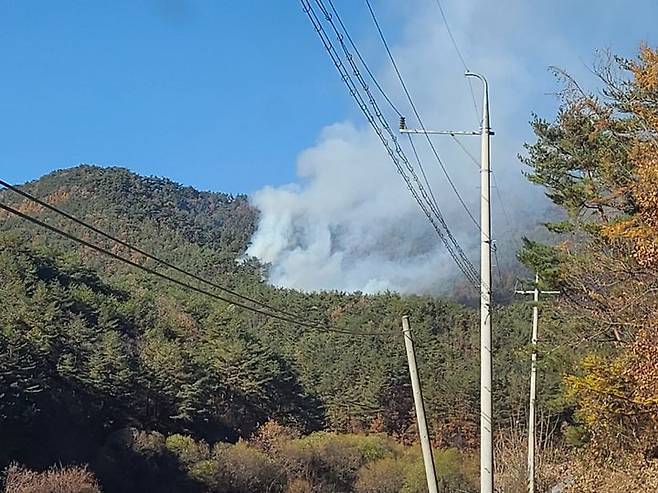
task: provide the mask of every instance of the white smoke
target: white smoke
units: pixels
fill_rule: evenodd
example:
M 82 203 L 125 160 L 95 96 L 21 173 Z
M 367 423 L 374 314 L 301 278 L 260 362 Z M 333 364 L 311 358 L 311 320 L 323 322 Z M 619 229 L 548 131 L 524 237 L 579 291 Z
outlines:
M 408 291 L 412 279 L 419 290 L 429 289 L 438 272 L 444 276 L 452 269 L 437 248 L 431 228 L 406 192 L 399 187 L 401 179 L 390 164 L 381 144 L 368 129 L 356 129 L 352 123 L 343 123 L 324 128 L 318 145 L 302 153 L 298 163 L 298 173 L 304 184 L 278 188 L 265 188 L 252 196 L 253 203 L 262 211 L 262 218 L 248 253 L 272 265 L 270 280 L 273 284 L 306 290 L 325 289 L 371 292 L 386 290 Z
M 460 274 L 441 242 L 412 198 L 379 141 L 363 119 L 332 124 L 321 131 L 316 145 L 301 152 L 297 164 L 298 183 L 277 188 L 265 187 L 250 198 L 261 213 L 261 221 L 247 253 L 270 265 L 269 281 L 275 285 L 305 290 L 340 290 L 372 293 L 387 290 L 418 293 L 446 289 L 451 280 Z M 522 231 L 533 226 L 547 206 L 539 190 L 528 185 L 516 156 L 531 135 L 527 124 L 532 111 L 555 102 L 544 94 L 554 87 L 545 67 L 562 61 L 567 68 L 583 69 L 558 32 L 558 16 L 546 8 L 544 13 L 521 1 L 496 2 L 444 1 L 454 33 L 471 67 L 487 75 L 491 87 L 493 139 L 492 160 L 509 219 L 505 219 L 500 204 L 494 195 L 494 233 L 508 258 L 513 256 L 513 246 Z M 375 2 L 381 18 L 405 23 L 393 52 L 427 127 L 443 129 L 477 129 L 479 125 L 463 70 L 433 1 Z M 455 197 L 423 138 L 417 135 L 416 142 L 440 207 L 459 242 L 477 266 L 479 233 Z M 479 218 L 479 170 L 448 137 L 438 137 L 434 141 L 455 183 L 474 215 Z M 417 126 L 393 72 L 377 50 L 382 49 L 374 37 L 364 40 L 365 57 L 383 62 L 376 74 L 389 95 L 395 95 L 394 101 L 407 114 L 408 126 Z M 474 156 L 479 156 L 477 136 L 463 140 Z M 472 85 L 480 107 L 481 87 L 477 82 Z M 337 73 L 327 73 L 333 82 L 340 83 Z M 317 39 L 318 56 L 327 56 Z M 388 113 L 389 120 L 395 128 L 396 116 Z M 477 26 L 495 26 L 483 31 Z M 566 0 L 557 3 L 567 9 Z M 583 49 L 587 57 L 592 48 Z

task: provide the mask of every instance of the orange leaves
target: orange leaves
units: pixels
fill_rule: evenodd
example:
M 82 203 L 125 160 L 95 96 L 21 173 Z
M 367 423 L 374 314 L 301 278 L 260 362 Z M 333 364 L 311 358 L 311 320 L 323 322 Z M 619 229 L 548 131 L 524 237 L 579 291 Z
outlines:
M 635 178 L 629 186 L 638 209 L 636 214 L 613 224 L 607 225 L 602 228 L 602 234 L 609 239 L 624 238 L 632 243 L 636 260 L 645 267 L 658 266 L 658 145 L 651 141 L 638 141 L 630 154 L 635 170 Z
M 638 85 L 647 90 L 654 90 L 658 91 L 658 51 L 645 45 L 640 48 L 638 61 L 631 64 L 631 70 Z
M 637 212 L 631 216 L 603 229 L 603 236 L 611 239 L 622 238 L 628 240 L 633 244 L 635 258 L 643 267 L 658 266 L 658 51 L 644 46 L 641 50 L 637 61 L 631 62 L 629 66 L 633 79 L 629 82 L 626 97 L 631 102 L 630 107 L 637 121 L 629 156 L 634 171 L 628 187 L 637 207 Z
M 654 325 L 640 330 L 630 348 L 630 352 L 634 355 L 633 361 L 630 371 L 634 375 L 635 387 L 635 396 L 637 401 L 645 405 L 658 406 L 658 328 Z
M 638 61 L 634 62 L 630 65 L 630 69 L 634 77 L 634 83 L 636 95 L 636 99 L 633 106 L 634 110 L 646 120 L 654 130 L 658 129 L 658 114 L 652 104 L 646 104 L 651 102 L 655 103 L 658 98 L 658 51 L 643 45 L 640 51 Z
M 577 374 L 565 377 L 568 392 L 592 438 L 592 449 L 608 456 L 612 451 L 649 446 L 658 440 L 658 50 L 643 47 L 635 61 L 626 61 L 612 57 L 596 70 L 604 86 L 599 95 L 586 93 L 573 83 L 578 90 L 569 92 L 554 123 L 537 119 L 533 123 L 538 142 L 528 147 L 529 157 L 524 162 L 533 168 L 529 179 L 546 187 L 548 196 L 568 213 L 567 225 L 552 228 L 558 232 L 572 232 L 572 236 L 555 250 L 560 252 L 559 277 L 563 294 L 559 309 L 573 325 L 574 344 L 587 344 L 590 354 L 584 358 Z

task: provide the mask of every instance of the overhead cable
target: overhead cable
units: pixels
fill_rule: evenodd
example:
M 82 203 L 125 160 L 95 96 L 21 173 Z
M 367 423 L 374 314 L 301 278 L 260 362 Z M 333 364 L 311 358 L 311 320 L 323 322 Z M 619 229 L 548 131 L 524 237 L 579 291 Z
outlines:
M 493 188 L 495 189 L 497 197 L 502 209 L 505 220 L 508 226 L 508 228 L 512 229 L 512 223 L 510 217 L 508 213 L 498 185 L 496 175 L 492 169 L 491 173 L 493 180 Z M 475 157 L 463 144 L 456 136 L 451 134 L 451 136 L 455 142 L 460 148 L 475 165 L 479 170 L 480 164 Z
M 136 246 L 118 238 L 48 203 L 1 179 L 0 180 L 0 185 L 51 211 L 56 213 L 75 223 L 88 229 L 147 258 L 167 267 L 179 273 L 187 276 L 233 296 L 260 306 L 266 309 L 280 313 L 289 317 L 298 317 L 298 315 L 280 309 L 255 299 L 242 294 L 185 270 L 142 249 Z
M 384 35 L 376 15 L 369 0 L 365 0 L 367 6 L 378 33 L 406 96 L 430 147 L 448 182 L 453 191 L 457 197 L 461 205 L 471 220 L 479 230 L 480 226 L 479 223 L 466 204 L 451 177 L 435 146 L 426 130 L 425 126 L 409 91 L 399 68 L 386 39 Z
M 168 281 L 179 286 L 228 304 L 239 307 L 251 312 L 299 326 L 312 331 L 337 333 L 356 336 L 387 336 L 392 335 L 378 332 L 357 332 L 327 327 L 314 323 L 287 317 L 276 313 L 272 313 L 265 310 L 253 307 L 239 301 L 232 300 L 175 278 L 151 268 L 147 267 L 110 251 L 93 243 L 75 236 L 5 204 L 0 202 L 0 208 L 10 213 L 68 239 L 100 253 L 150 274 Z
M 436 0 L 436 4 L 438 7 L 447 32 L 451 40 L 453 46 L 464 68 L 465 72 L 469 72 L 469 69 L 460 49 L 453 34 L 447 19 L 447 17 L 440 1 L 441 0 Z M 477 120 L 479 120 L 479 113 L 471 79 L 469 77 L 467 80 Z
M 315 2 L 322 11 L 323 16 L 333 29 L 354 75 L 358 81 L 368 101 L 364 98 L 331 41 L 318 16 L 309 0 L 301 0 L 303 8 L 341 77 L 349 91 L 387 151 L 397 170 L 404 180 L 410 192 L 430 222 L 441 239 L 455 262 L 467 278 L 475 287 L 479 286 L 476 270 L 457 242 L 447 226 L 440 211 L 436 208 L 399 144 L 397 137 L 384 117 L 378 105 L 367 84 L 360 73 L 353 56 L 344 42 L 345 37 L 333 21 L 332 15 L 319 0 Z

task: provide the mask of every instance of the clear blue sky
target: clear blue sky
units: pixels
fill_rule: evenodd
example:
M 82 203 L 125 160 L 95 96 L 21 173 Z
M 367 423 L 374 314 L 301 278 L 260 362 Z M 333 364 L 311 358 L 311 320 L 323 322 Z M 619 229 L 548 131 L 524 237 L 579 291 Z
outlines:
M 296 153 L 313 143 L 321 126 L 344 117 L 349 102 L 338 79 L 327 85 L 326 76 L 334 76 L 298 1 L 185 1 L 175 0 L 49 1 L 0 1 L 0 136 L 0 176 L 17 183 L 33 179 L 54 169 L 82 163 L 119 164 L 145 174 L 163 175 L 200 188 L 248 193 L 266 184 L 280 184 L 293 180 Z
M 125 166 L 144 174 L 155 174 L 203 189 L 248 193 L 267 185 L 278 185 L 295 180 L 295 159 L 299 152 L 313 144 L 323 126 L 355 115 L 355 110 L 296 0 L 142 0 L 82 1 L 64 0 L 20 1 L 0 0 L 0 176 L 16 183 L 34 179 L 54 169 L 85 163 Z M 617 25 L 595 26 L 609 31 L 617 41 L 627 36 L 632 47 L 655 25 L 657 8 L 643 14 L 633 7 L 628 19 L 640 15 L 644 31 L 623 31 Z M 358 37 L 364 39 L 364 29 L 371 29 L 362 2 L 336 0 Z M 580 22 L 564 22 L 570 38 L 585 39 L 590 35 Z M 396 41 L 395 20 L 390 14 L 385 23 L 391 43 Z M 588 16 L 590 7 L 564 11 Z

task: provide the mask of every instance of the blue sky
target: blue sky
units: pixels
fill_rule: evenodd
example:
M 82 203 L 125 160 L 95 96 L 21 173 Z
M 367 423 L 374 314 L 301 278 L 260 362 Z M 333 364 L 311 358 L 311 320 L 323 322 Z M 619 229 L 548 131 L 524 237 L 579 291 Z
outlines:
M 16 183 L 34 179 L 54 169 L 85 163 L 125 166 L 140 173 L 164 176 L 203 189 L 250 193 L 267 185 L 278 186 L 295 180 L 298 153 L 314 145 L 323 127 L 346 119 L 362 123 L 309 24 L 297 0 L 212 1 L 208 0 L 18 1 L 0 0 L 0 135 L 0 176 Z M 554 64 L 580 59 L 590 62 L 593 49 L 606 47 L 630 56 L 642 39 L 655 43 L 658 2 L 643 0 L 628 8 L 622 1 L 589 2 L 536 2 L 547 4 L 525 12 L 519 22 L 533 15 L 544 19 L 564 43 L 554 54 Z M 361 0 L 334 0 L 377 70 L 385 62 Z M 404 36 L 404 26 L 429 0 L 374 0 L 393 46 Z M 525 70 L 548 82 L 538 87 L 535 100 L 524 105 L 517 116 L 524 126 L 531 111 L 548 111 L 552 103 L 544 94 L 550 87 L 550 76 L 545 72 L 547 57 L 534 58 L 520 46 L 518 57 Z M 510 36 L 492 24 L 481 31 L 472 30 L 463 42 L 470 58 L 485 58 L 489 37 Z M 458 37 L 463 35 L 458 1 L 443 0 Z M 502 1 L 500 10 L 512 18 L 520 1 Z M 457 58 L 446 46 L 445 57 Z M 510 57 L 515 57 L 513 44 L 509 45 Z
M 141 173 L 163 175 L 205 189 L 249 192 L 266 184 L 279 184 L 293 179 L 295 154 L 313 142 L 320 127 L 345 115 L 346 98 L 328 65 L 297 1 L 188 1 L 166 0 L 61 1 L 0 1 L 0 59 L 3 65 L 0 80 L 0 131 L 3 143 L 0 158 L 2 176 L 16 182 L 32 179 L 54 169 L 83 162 L 124 165 Z

